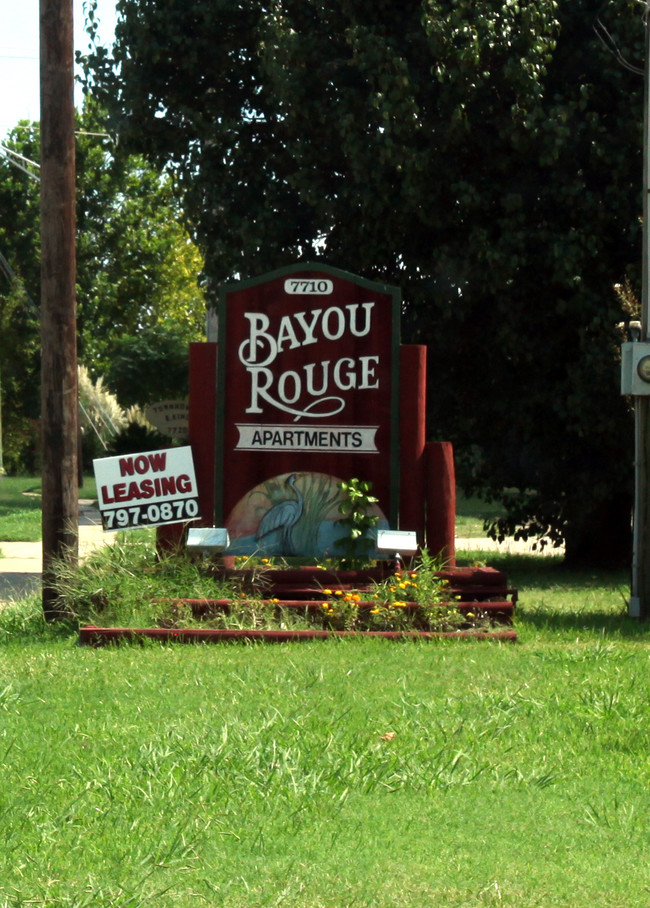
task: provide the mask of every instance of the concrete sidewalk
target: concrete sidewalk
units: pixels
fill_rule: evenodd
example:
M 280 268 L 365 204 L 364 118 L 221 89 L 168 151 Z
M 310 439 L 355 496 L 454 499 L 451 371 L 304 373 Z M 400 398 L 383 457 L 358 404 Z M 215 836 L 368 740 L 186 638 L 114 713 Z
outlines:
M 0 602 L 16 599 L 40 589 L 42 569 L 42 542 L 0 542 Z M 89 501 L 81 500 L 80 504 L 79 517 L 79 554 L 81 559 L 100 546 L 114 541 L 117 532 L 103 532 L 99 512 Z

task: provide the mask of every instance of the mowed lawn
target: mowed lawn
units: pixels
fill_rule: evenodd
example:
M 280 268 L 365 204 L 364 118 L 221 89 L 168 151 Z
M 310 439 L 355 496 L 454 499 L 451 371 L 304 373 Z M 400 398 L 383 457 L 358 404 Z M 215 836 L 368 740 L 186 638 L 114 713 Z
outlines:
M 38 599 L 2 606 L 0 614 L 0 906 L 95 906 L 173 908 L 184 906 L 377 906 L 645 908 L 650 904 L 650 631 L 626 616 L 627 574 L 569 573 L 558 557 L 508 556 L 473 551 L 466 559 L 502 567 L 520 592 L 516 645 L 469 641 L 422 643 L 354 640 L 282 645 L 131 645 L 95 650 L 78 647 L 76 632 L 43 626 Z
M 650 905 L 650 833 L 647 810 L 650 785 L 650 651 L 646 629 L 623 616 L 622 577 L 568 576 L 557 563 L 528 558 L 521 571 L 531 582 L 521 593 L 517 644 L 342 641 L 294 645 L 128 646 L 99 650 L 79 648 L 73 635 L 31 634 L 24 607 L 5 610 L 0 658 L 0 806 L 0 905 L 223 906 L 480 906 L 630 908 Z

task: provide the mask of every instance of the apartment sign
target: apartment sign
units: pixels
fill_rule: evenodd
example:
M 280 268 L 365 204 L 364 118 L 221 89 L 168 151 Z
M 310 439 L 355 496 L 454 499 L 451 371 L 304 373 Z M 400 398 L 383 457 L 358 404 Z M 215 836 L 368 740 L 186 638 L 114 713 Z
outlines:
M 399 326 L 399 298 L 396 290 L 325 266 L 298 265 L 225 288 L 219 310 L 219 382 L 218 442 L 221 460 L 217 474 L 223 477 L 221 495 L 217 492 L 217 519 L 225 520 L 244 494 L 267 480 L 300 472 L 347 479 L 355 477 L 371 480 L 386 513 L 397 508 L 392 480 L 397 474 L 397 417 Z

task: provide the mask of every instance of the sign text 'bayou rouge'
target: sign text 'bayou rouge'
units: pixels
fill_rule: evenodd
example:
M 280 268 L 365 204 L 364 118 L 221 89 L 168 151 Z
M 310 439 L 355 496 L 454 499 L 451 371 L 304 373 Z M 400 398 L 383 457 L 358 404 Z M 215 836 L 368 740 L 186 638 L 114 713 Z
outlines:
M 295 419 L 333 417 L 344 411 L 347 393 L 380 388 L 377 370 L 379 355 L 346 356 L 306 363 L 299 369 L 278 370 L 274 363 L 283 352 L 320 344 L 324 341 L 337 342 L 347 335 L 360 339 L 370 334 L 374 301 L 320 308 L 283 315 L 273 323 L 269 315 L 259 312 L 243 313 L 248 325 L 248 337 L 239 345 L 238 356 L 250 377 L 250 396 L 245 413 L 262 414 L 264 404 L 291 415 Z M 348 433 L 341 427 L 341 432 L 322 436 L 322 447 L 363 450 L 376 450 L 373 439 L 368 440 L 367 433 L 352 427 Z M 244 441 L 246 447 L 296 447 L 292 433 L 273 432 L 246 434 Z M 303 450 L 321 447 L 321 436 L 317 433 L 304 433 L 298 442 Z

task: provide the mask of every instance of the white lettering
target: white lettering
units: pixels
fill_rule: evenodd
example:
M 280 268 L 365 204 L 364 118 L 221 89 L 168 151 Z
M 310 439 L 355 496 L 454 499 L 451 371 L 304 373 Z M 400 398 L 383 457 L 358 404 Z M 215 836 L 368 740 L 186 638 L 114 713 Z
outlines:
M 249 339 L 241 344 L 238 353 L 240 361 L 246 365 L 264 366 L 273 362 L 277 355 L 277 345 L 275 339 L 267 332 L 270 322 L 268 316 L 262 313 L 245 313 L 244 317 L 249 320 L 250 326 Z M 266 358 L 258 359 L 258 346 L 261 347 L 262 355 L 267 347 Z
M 321 308 L 311 311 L 312 318 L 310 323 L 308 324 L 305 319 L 306 313 L 302 312 L 295 313 L 295 317 L 300 326 L 303 330 L 305 334 L 305 339 L 303 343 L 303 346 L 318 342 L 313 332 L 322 312 Z
M 319 396 L 302 410 L 291 407 L 300 398 L 302 382 L 297 372 L 289 371 L 281 374 L 277 381 L 277 397 L 272 396 L 274 373 L 267 367 L 249 367 L 248 371 L 251 376 L 251 397 L 250 406 L 246 409 L 246 413 L 263 413 L 260 401 L 264 401 L 275 408 L 292 415 L 297 419 L 301 417 L 310 416 L 326 417 L 338 414 L 344 408 L 344 399 L 335 396 L 327 397 Z M 294 381 L 294 396 L 290 398 L 285 395 L 287 379 Z
M 360 356 L 359 361 L 361 368 L 361 381 L 358 387 L 360 390 L 371 389 L 375 389 L 379 387 L 379 381 L 376 379 L 374 370 L 379 360 L 379 356 Z M 375 382 L 371 384 L 371 380 Z
M 250 405 L 245 412 L 250 413 L 263 413 L 262 409 L 259 403 L 259 397 L 274 405 L 274 401 L 266 393 L 273 381 L 273 374 L 269 368 L 248 366 L 248 371 L 251 377 L 251 398 Z M 265 384 L 261 384 L 262 378 L 266 379 Z
M 277 348 L 278 352 L 282 351 L 288 342 L 289 349 L 293 349 L 302 345 L 297 337 L 292 324 L 291 316 L 285 316 L 281 319 L 277 337 Z
M 350 328 L 351 332 L 354 336 L 361 337 L 366 335 L 369 333 L 371 324 L 371 311 L 374 306 L 374 302 L 369 302 L 361 304 L 365 312 L 365 325 L 360 331 L 357 327 L 356 311 L 359 307 L 358 304 L 353 304 L 348 307 L 350 314 Z
M 302 383 L 299 375 L 293 371 L 288 371 L 281 374 L 278 381 L 278 394 L 281 400 L 286 404 L 295 404 L 300 397 L 302 392 Z M 287 381 L 292 381 L 294 385 L 294 393 L 290 397 L 286 388 Z
M 345 321 L 343 311 L 337 307 L 331 307 L 324 311 L 322 322 L 322 327 L 323 335 L 329 340 L 337 340 L 341 338 L 345 331 Z M 332 331 L 330 322 L 333 315 L 339 323 Z
M 245 366 L 268 366 L 276 359 L 277 355 L 285 349 L 294 349 L 319 342 L 316 333 L 319 321 L 322 335 L 325 339 L 333 341 L 339 340 L 346 332 L 346 328 L 354 337 L 362 337 L 370 333 L 373 302 L 359 304 L 349 304 L 342 308 L 333 306 L 325 310 L 315 309 L 308 313 L 301 312 L 281 317 L 276 336 L 270 332 L 270 317 L 263 313 L 243 313 L 249 324 L 249 337 L 239 346 L 238 357 Z M 360 307 L 363 311 L 363 319 L 359 313 Z
M 326 392 L 328 386 L 329 366 L 331 361 L 327 360 L 318 364 L 316 363 L 309 364 L 305 366 L 306 382 L 306 391 L 313 397 L 320 396 Z M 316 389 L 314 381 L 314 369 L 320 364 L 322 372 L 322 379 L 320 388 Z
M 333 378 L 334 382 L 341 391 L 350 390 L 356 386 L 356 376 L 353 371 L 354 365 L 354 361 L 349 358 L 343 358 L 335 364 L 333 372 Z M 348 364 L 348 371 L 342 377 L 341 370 Z M 346 380 L 344 383 L 344 377 Z
M 344 399 L 336 394 L 327 396 L 331 384 L 341 393 L 357 388 L 362 390 L 379 388 L 376 372 L 379 356 L 343 357 L 333 363 L 329 359 L 304 365 L 299 369 L 279 372 L 270 368 L 281 352 L 315 344 L 320 340 L 339 341 L 347 332 L 357 338 L 370 334 L 374 301 L 299 312 L 282 316 L 277 324 L 277 334 L 272 327 L 270 317 L 264 313 L 243 313 L 249 325 L 248 338 L 241 343 L 238 350 L 239 359 L 249 373 L 251 382 L 251 397 L 246 413 L 261 414 L 265 404 L 295 416 L 295 421 L 303 417 L 329 417 L 341 412 L 345 405 Z M 306 405 L 303 401 L 304 395 L 310 399 Z

